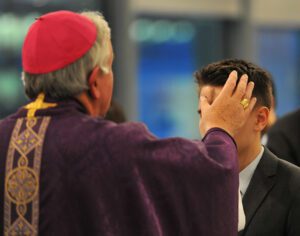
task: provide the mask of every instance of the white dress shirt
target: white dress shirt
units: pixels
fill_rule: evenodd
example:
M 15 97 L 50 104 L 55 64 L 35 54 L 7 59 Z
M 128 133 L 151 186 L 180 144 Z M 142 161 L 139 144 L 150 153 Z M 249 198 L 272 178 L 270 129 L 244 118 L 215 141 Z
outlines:
M 246 221 L 243 207 L 241 194 L 239 190 L 238 197 L 238 231 L 240 231 L 244 229 Z
M 264 147 L 262 145 L 260 153 L 258 155 L 244 170 L 239 173 L 239 202 L 238 225 L 238 231 L 240 231 L 244 229 L 246 221 L 243 207 L 242 200 L 242 199 L 245 194 L 250 183 L 252 177 L 256 168 L 262 157 L 264 151 Z
M 239 179 L 241 196 L 243 197 L 245 194 L 249 185 L 255 170 L 256 170 L 257 166 L 261 159 L 264 151 L 264 147 L 262 145 L 261 150 L 257 157 L 243 170 L 239 173 Z

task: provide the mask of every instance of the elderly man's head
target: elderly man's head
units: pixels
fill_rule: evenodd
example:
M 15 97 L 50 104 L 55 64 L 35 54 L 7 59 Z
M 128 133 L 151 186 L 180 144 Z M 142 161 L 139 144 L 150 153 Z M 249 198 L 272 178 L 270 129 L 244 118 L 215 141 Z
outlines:
M 37 97 L 39 93 L 44 93 L 47 97 L 59 100 L 69 98 L 83 98 L 82 94 L 86 93 L 85 100 L 91 102 L 97 108 L 94 115 L 104 115 L 109 107 L 112 94 L 113 82 L 112 66 L 113 58 L 113 54 L 110 29 L 107 23 L 99 12 L 83 12 L 79 14 L 67 11 L 58 11 L 39 17 L 29 30 L 24 43 L 23 52 L 23 71 L 22 76 L 27 96 L 33 99 Z M 45 48 L 42 56 L 39 48 Z
M 253 92 L 253 96 L 257 97 L 257 103 L 248 120 L 240 132 L 236 137 L 238 148 L 241 152 L 255 142 L 260 142 L 260 136 L 262 131 L 268 123 L 269 110 L 272 103 L 272 80 L 270 74 L 252 63 L 243 60 L 230 59 L 210 64 L 196 73 L 196 80 L 199 86 L 199 93 L 204 96 L 206 96 L 211 103 L 220 92 L 228 77 L 231 71 L 236 70 L 239 76 L 246 74 L 248 75 L 249 81 L 253 81 L 255 85 Z

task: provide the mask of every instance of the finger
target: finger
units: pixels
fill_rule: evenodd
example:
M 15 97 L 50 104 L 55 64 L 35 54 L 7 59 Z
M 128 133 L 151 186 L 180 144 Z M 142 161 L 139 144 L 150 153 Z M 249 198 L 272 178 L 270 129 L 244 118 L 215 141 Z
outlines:
M 204 114 L 206 110 L 210 107 L 210 105 L 208 101 L 208 98 L 202 95 L 200 97 L 200 108 L 201 114 Z
M 248 114 L 250 114 L 254 108 L 257 101 L 257 99 L 258 98 L 255 97 L 251 98 L 249 105 L 245 110 Z
M 248 83 L 244 97 L 245 98 L 249 100 L 251 99 L 255 84 L 254 85 L 254 81 L 253 83 L 252 81 Z
M 221 97 L 222 99 L 227 97 L 231 97 L 236 86 L 237 80 L 238 74 L 237 76 L 237 71 L 233 70 L 229 75 L 227 80 L 218 97 Z
M 246 91 L 248 79 L 248 77 L 245 73 L 240 79 L 240 80 L 233 95 L 233 97 L 237 99 L 237 100 L 241 100 L 244 96 Z

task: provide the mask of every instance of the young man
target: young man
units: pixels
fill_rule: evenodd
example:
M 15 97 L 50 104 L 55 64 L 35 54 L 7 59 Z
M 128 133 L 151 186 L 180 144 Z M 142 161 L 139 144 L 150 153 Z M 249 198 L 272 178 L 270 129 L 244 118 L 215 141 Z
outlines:
M 251 63 L 241 60 L 226 60 L 208 65 L 196 73 L 196 79 L 199 85 L 199 91 L 201 96 L 206 96 L 208 100 L 211 104 L 219 94 L 227 80 L 227 77 L 231 70 L 236 70 L 240 74 L 247 74 L 250 80 L 256 84 L 253 93 L 257 99 L 257 103 L 245 124 L 235 137 L 237 143 L 240 174 L 240 189 L 243 201 L 246 218 L 246 225 L 244 231 L 240 232 L 239 235 L 248 236 L 283 236 L 300 235 L 300 226 L 299 222 L 300 212 L 300 169 L 297 167 L 285 161 L 279 159 L 266 148 L 261 145 L 261 133 L 267 124 L 272 96 L 272 89 L 270 76 L 266 71 Z M 200 106 L 199 109 L 200 114 L 204 106 Z

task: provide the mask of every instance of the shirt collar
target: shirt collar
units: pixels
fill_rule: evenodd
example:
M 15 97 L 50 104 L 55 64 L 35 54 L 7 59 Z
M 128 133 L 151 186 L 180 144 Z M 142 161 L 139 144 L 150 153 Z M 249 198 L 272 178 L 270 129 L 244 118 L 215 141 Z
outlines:
M 245 194 L 249 185 L 255 170 L 256 170 L 257 166 L 263 155 L 264 151 L 264 147 L 262 145 L 260 153 L 257 156 L 248 166 L 239 173 L 240 191 L 242 196 L 242 198 Z

